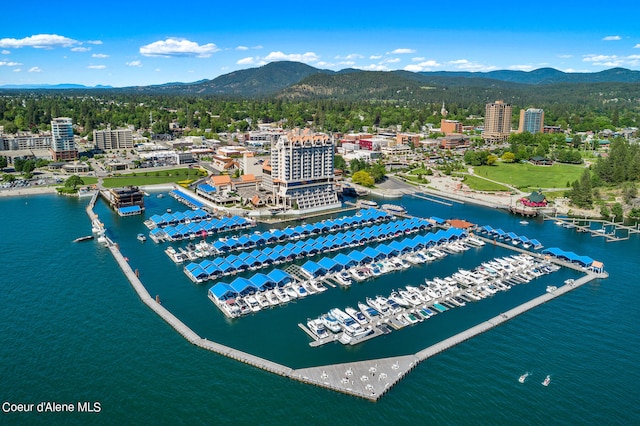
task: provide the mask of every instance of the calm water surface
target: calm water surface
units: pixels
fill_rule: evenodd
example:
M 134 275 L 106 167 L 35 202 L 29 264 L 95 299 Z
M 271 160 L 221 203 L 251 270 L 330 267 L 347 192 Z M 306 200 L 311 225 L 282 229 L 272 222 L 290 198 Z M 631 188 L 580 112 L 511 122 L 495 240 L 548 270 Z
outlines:
M 279 377 L 192 346 L 141 303 L 108 251 L 95 242 L 73 243 L 74 238 L 91 233 L 91 226 L 84 209 L 88 201 L 47 195 L 0 199 L 0 257 L 3 261 L 0 303 L 2 343 L 0 350 L 0 388 L 2 401 L 29 403 L 52 401 L 61 403 L 100 402 L 101 413 L 0 414 L 0 423 L 69 423 L 250 424 L 324 424 L 336 422 L 355 424 L 526 424 L 639 424 L 640 368 L 638 268 L 639 238 L 614 244 L 537 220 L 523 227 L 517 218 L 496 210 L 456 204 L 448 206 L 407 198 L 398 201 L 412 214 L 424 217 L 460 218 L 537 238 L 547 247 L 559 247 L 603 261 L 611 277 L 587 285 L 424 362 L 376 404 Z M 421 283 L 424 278 L 449 275 L 461 267 L 469 269 L 488 259 L 510 253 L 490 245 L 344 289 L 336 288 L 283 307 L 233 321 L 226 319 L 205 295 L 214 282 L 195 286 L 163 252 L 167 244 L 141 243 L 134 236 L 145 230 L 142 217 L 120 218 L 100 201 L 95 209 L 107 226 L 109 236 L 118 242 L 151 294 L 159 294 L 165 306 L 201 335 L 295 368 L 412 353 L 543 292 L 546 286 L 576 275 L 566 269 L 483 301 L 439 315 L 425 322 L 349 348 L 335 343 L 312 349 L 297 324 L 337 306 L 344 307 L 404 285 Z M 171 208 L 175 211 L 187 209 L 172 198 L 147 197 L 147 217 Z M 523 385 L 516 380 L 526 370 L 532 374 Z M 548 373 L 553 377 L 549 388 L 539 384 Z

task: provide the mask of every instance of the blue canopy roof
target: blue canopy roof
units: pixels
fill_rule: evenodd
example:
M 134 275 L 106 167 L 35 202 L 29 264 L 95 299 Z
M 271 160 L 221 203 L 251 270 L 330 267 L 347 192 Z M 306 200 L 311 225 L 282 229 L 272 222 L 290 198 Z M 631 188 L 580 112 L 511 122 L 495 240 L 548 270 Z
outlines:
M 266 275 L 262 273 L 258 273 L 249 279 L 260 291 L 268 290 L 275 287 L 276 283 L 271 278 Z
M 315 277 L 326 274 L 326 269 L 321 266 L 317 263 L 313 261 L 307 261 L 303 266 L 302 264 L 302 269 L 308 273 L 311 277 Z
M 586 267 L 590 266 L 594 261 L 593 259 L 587 256 L 580 256 L 573 252 L 566 252 L 558 248 L 553 247 L 542 251 L 543 254 L 550 254 L 556 257 L 567 260 L 571 262 L 580 264 L 581 266 Z
M 220 282 L 211 287 L 209 291 L 216 299 L 221 300 L 225 300 L 237 297 L 238 293 L 228 284 Z
M 236 291 L 239 295 L 243 295 L 252 294 L 258 291 L 258 287 L 249 280 L 243 277 L 239 277 L 232 281 L 229 285 L 233 291 Z
M 337 272 L 343 269 L 343 266 L 337 262 L 333 259 L 328 257 L 325 257 L 318 261 L 318 265 L 319 265 L 326 270 L 332 272 Z
M 272 280 L 279 286 L 285 285 L 293 280 L 292 276 L 286 272 L 279 269 L 275 269 L 266 275 Z
M 335 262 L 341 265 L 345 268 L 349 268 L 358 264 L 357 263 L 356 261 L 350 257 L 342 253 L 336 255 L 333 259 Z

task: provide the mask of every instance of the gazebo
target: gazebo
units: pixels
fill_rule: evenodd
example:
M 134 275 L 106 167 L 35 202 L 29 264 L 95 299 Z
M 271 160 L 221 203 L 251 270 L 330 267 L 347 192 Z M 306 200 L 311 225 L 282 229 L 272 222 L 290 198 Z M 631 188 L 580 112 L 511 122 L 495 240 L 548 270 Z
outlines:
M 528 207 L 547 207 L 547 202 L 546 198 L 541 189 L 539 189 L 536 191 L 534 190 L 529 196 L 521 198 L 519 201 L 524 205 Z

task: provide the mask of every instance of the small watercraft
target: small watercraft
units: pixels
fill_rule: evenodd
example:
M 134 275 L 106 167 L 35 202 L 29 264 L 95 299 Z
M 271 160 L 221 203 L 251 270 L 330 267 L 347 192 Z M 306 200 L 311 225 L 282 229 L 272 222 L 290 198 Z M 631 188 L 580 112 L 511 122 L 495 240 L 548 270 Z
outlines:
M 547 375 L 543 382 L 542 383 L 543 386 L 548 386 L 550 384 L 551 380 L 550 375 Z
M 518 380 L 520 383 L 524 383 L 529 374 L 528 372 L 520 376 Z

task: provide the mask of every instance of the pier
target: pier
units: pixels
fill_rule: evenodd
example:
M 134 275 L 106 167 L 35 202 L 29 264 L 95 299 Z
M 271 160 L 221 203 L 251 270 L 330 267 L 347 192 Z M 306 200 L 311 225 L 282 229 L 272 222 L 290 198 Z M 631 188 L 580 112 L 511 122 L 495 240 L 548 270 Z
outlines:
M 564 294 L 593 280 L 608 277 L 606 273 L 595 273 L 587 271 L 577 265 L 554 258 L 546 259 L 558 264 L 585 272 L 584 277 L 568 283 L 466 330 L 413 354 L 377 359 L 296 369 L 211 341 L 198 335 L 151 296 L 120 251 L 118 245 L 104 235 L 104 229 L 98 217 L 93 211 L 96 200 L 95 195 L 87 208 L 87 213 L 94 225 L 99 224 L 100 230 L 106 245 L 140 299 L 144 303 L 190 343 L 199 347 L 281 376 L 372 401 L 377 401 L 421 362 L 477 335 L 485 332 L 525 312 Z M 484 238 L 491 243 L 513 250 L 526 252 L 531 255 L 545 257 L 516 247 Z
M 632 234 L 640 234 L 640 223 L 633 227 L 627 226 L 621 223 L 600 219 L 593 219 L 569 217 L 561 217 L 546 215 L 542 215 L 544 220 L 552 220 L 558 225 L 567 228 L 574 229 L 578 232 L 584 232 L 588 233 L 593 237 L 604 237 L 606 242 L 614 242 L 628 240 Z M 591 228 L 592 223 L 602 224 L 600 228 L 596 229 Z M 618 231 L 627 232 L 627 236 L 617 236 Z

